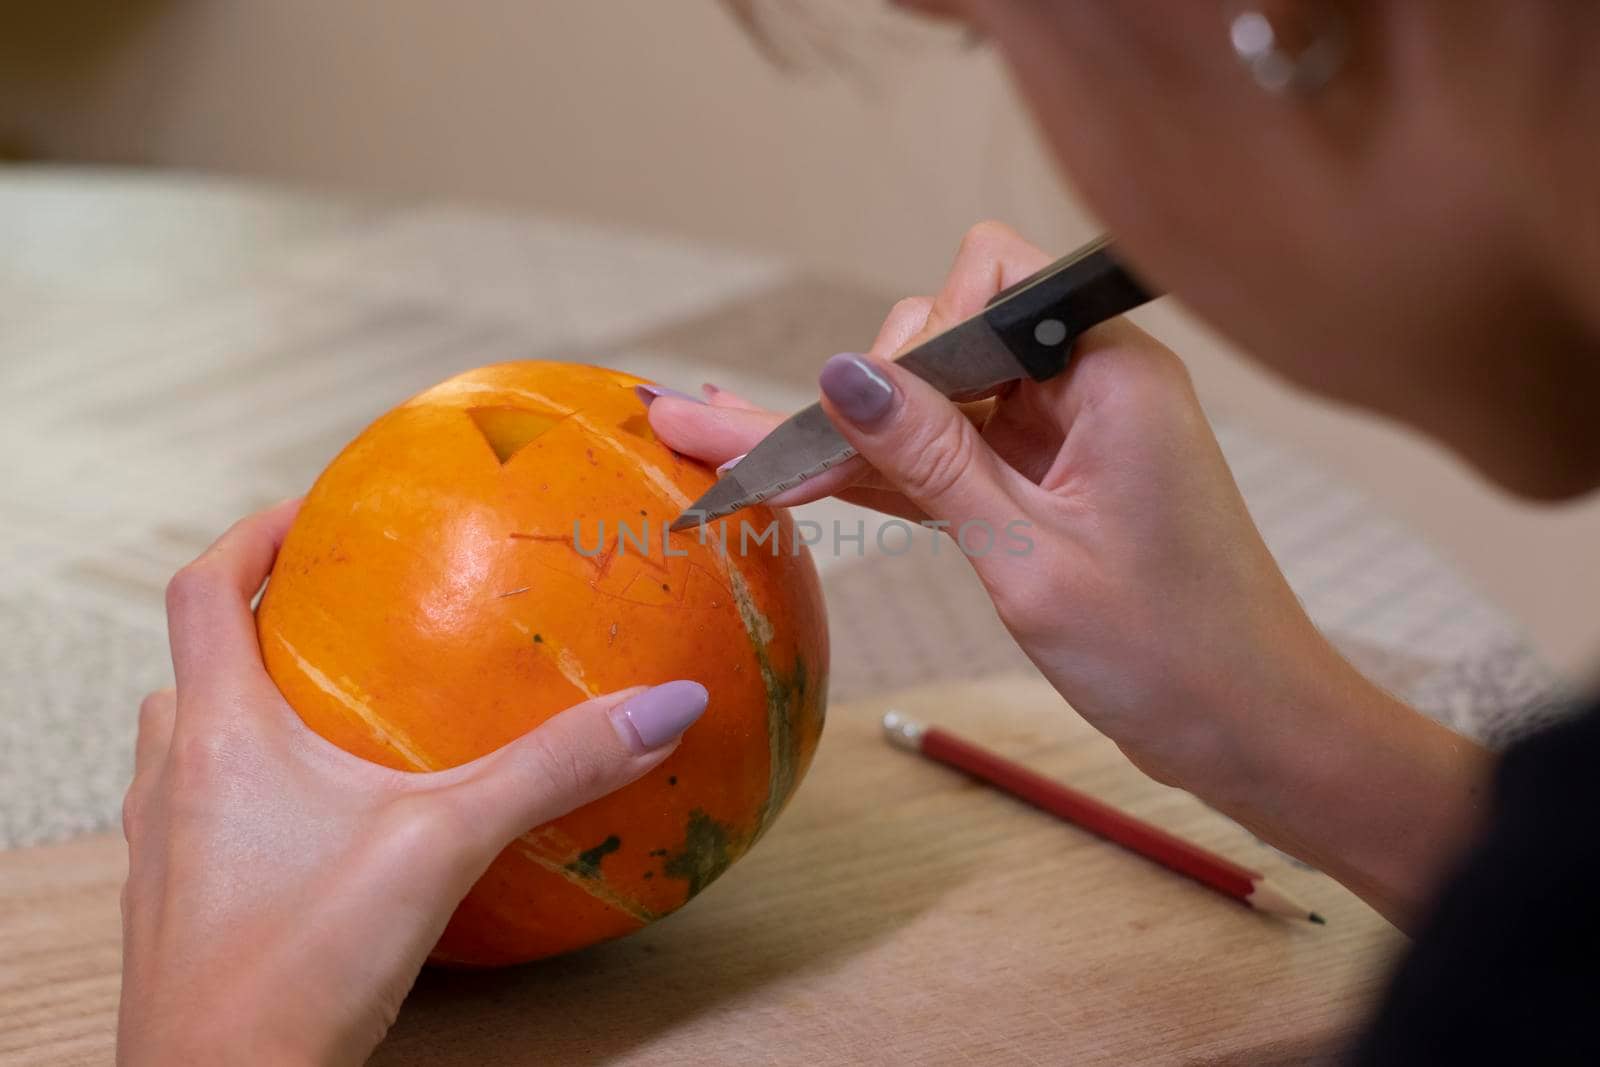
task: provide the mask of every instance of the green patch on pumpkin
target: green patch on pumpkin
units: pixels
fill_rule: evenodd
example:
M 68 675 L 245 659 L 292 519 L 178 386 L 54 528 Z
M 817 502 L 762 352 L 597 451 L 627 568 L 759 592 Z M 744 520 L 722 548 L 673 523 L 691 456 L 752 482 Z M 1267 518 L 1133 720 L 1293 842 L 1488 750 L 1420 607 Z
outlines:
M 797 657 L 792 673 L 783 675 L 773 668 L 766 652 L 763 648 L 757 653 L 766 686 L 768 701 L 768 723 L 771 769 L 768 794 L 760 818 L 758 836 L 770 826 L 795 790 L 799 758 L 800 724 L 798 720 L 806 704 L 808 674 L 803 658 Z
M 580 852 L 574 861 L 566 865 L 566 870 L 587 878 L 599 878 L 601 874 L 600 865 L 605 856 L 617 851 L 621 846 L 620 837 L 612 835 L 593 848 Z
M 665 876 L 688 882 L 687 899 L 692 899 L 726 870 L 740 851 L 735 848 L 733 838 L 727 827 L 713 819 L 701 809 L 694 809 L 690 814 L 686 828 L 684 841 L 680 848 L 668 856 L 662 868 Z
M 760 838 L 773 823 L 794 792 L 797 782 L 801 740 L 806 734 L 807 719 L 817 715 L 823 706 L 820 692 L 812 688 L 825 679 L 812 679 L 804 658 L 797 655 L 792 670 L 786 674 L 779 671 L 773 663 L 767 647 L 774 633 L 770 622 L 760 611 L 741 575 L 731 561 L 728 569 L 731 589 L 754 652 L 767 696 L 767 722 L 769 746 L 769 788 L 752 841 Z

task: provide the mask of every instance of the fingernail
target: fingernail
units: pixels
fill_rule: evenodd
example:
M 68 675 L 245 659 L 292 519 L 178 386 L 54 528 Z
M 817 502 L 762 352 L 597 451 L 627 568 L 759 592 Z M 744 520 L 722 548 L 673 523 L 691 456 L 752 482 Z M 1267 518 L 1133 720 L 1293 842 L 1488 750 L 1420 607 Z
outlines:
M 698 404 L 705 403 L 701 399 L 669 387 L 651 384 L 642 384 L 635 386 L 635 392 L 639 399 L 648 407 L 652 401 L 661 397 L 671 397 L 688 400 Z
M 894 391 L 890 383 L 861 356 L 853 353 L 841 353 L 832 357 L 824 364 L 819 379 L 821 390 L 841 415 L 858 425 L 869 426 L 884 417 L 893 405 Z
M 715 473 L 720 475 L 731 469 L 742 460 L 744 459 L 747 454 L 740 454 L 724 462 L 716 468 Z
M 705 687 L 694 681 L 680 680 L 658 685 L 630 699 L 612 710 L 611 716 L 614 727 L 627 745 L 635 752 L 642 754 L 661 747 L 680 735 L 701 716 L 707 706 L 708 693 Z

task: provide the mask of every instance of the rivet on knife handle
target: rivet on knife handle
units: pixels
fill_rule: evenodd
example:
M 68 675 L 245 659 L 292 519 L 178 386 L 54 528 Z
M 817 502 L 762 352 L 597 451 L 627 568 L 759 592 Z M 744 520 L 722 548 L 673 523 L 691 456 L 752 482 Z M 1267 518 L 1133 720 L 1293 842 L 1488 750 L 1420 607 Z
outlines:
M 1115 258 L 1110 241 L 1102 237 L 996 295 L 983 312 L 986 321 L 1033 378 L 1042 381 L 1064 370 L 1074 341 L 1088 329 L 1150 301 L 1154 296 Z

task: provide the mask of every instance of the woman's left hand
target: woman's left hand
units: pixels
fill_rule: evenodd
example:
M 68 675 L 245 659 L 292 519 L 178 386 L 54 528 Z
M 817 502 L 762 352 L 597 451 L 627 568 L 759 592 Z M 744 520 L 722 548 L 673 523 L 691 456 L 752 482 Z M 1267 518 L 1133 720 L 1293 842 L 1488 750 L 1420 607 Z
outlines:
M 177 687 L 148 696 L 141 709 L 135 773 L 122 813 L 131 864 L 123 895 L 124 971 L 119 1029 L 120 1063 L 360 1063 L 382 1038 L 454 908 L 501 848 L 521 833 L 629 783 L 665 758 L 705 705 L 705 690 L 688 682 L 618 693 L 573 707 L 496 752 L 451 770 L 426 775 L 390 770 L 346 753 L 312 733 L 283 699 L 262 666 L 251 603 L 299 506 L 290 502 L 242 521 L 174 579 L 168 590 L 169 623 Z

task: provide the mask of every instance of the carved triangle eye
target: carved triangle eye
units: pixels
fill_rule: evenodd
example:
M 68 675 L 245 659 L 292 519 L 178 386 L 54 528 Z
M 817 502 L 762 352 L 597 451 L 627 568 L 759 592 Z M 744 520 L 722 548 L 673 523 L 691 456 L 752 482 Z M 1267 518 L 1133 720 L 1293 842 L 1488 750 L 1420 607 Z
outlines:
M 535 439 L 552 429 L 566 418 L 566 414 L 550 413 L 522 408 L 502 407 L 472 407 L 467 412 L 501 463 L 505 464 L 519 451 Z
M 651 427 L 646 416 L 641 413 L 630 417 L 618 425 L 624 431 L 639 437 L 647 441 L 654 442 L 658 440 Z

